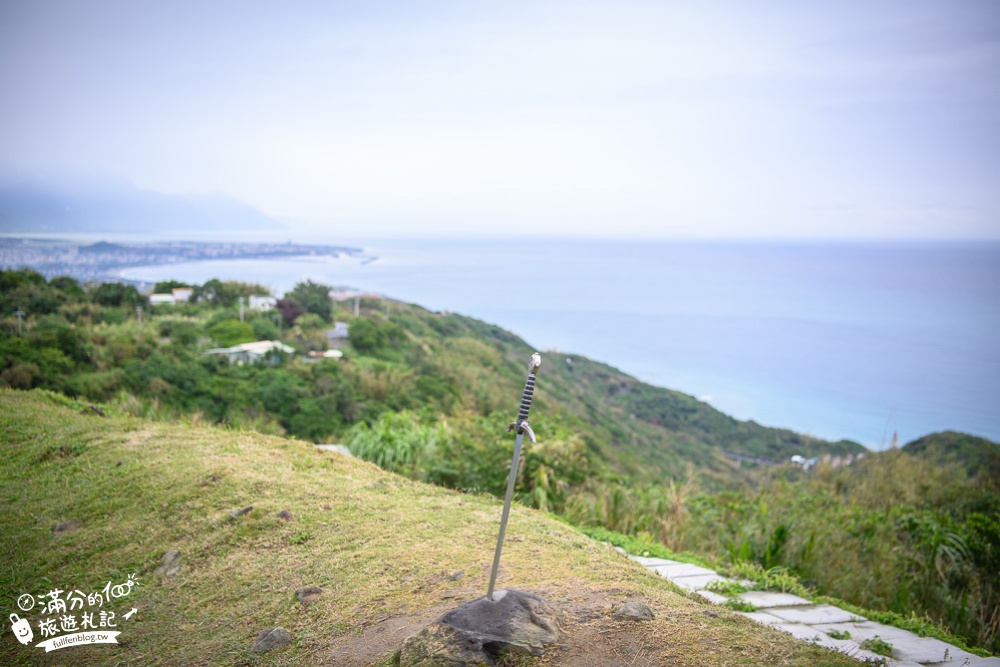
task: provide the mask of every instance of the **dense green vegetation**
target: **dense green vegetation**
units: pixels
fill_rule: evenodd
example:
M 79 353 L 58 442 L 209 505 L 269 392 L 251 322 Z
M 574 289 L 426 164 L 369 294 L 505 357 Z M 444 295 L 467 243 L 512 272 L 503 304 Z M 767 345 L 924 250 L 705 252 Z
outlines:
M 279 302 L 279 312 L 246 311 L 241 323 L 237 299 L 266 291 L 262 286 L 215 280 L 195 286 L 191 304 L 144 306 L 142 325 L 137 322 L 138 293 L 130 286 L 103 284 L 87 291 L 70 278 L 46 279 L 31 271 L 0 271 L 0 384 L 17 388 L 42 387 L 93 400 L 129 402 L 138 414 L 168 418 L 183 416 L 229 426 L 241 426 L 318 441 L 341 440 L 355 424 L 374 425 L 382 414 L 409 410 L 430 427 L 476 430 L 477 419 L 492 419 L 490 429 L 509 420 L 524 380 L 524 362 L 533 350 L 517 337 L 497 327 L 459 315 L 433 313 L 414 305 L 393 304 L 391 319 L 385 319 L 381 302 L 364 300 L 358 319 L 344 308 L 335 317 L 350 324 L 350 345 L 345 360 L 312 362 L 294 354 L 279 366 L 232 365 L 218 357 L 203 355 L 206 349 L 256 340 L 282 340 L 301 353 L 326 349 L 325 333 L 334 311 L 326 286 L 301 282 Z M 864 448 L 851 442 L 831 443 L 785 430 L 735 420 L 685 394 L 646 385 L 612 368 L 581 357 L 546 353 L 535 414 L 558 421 L 576 435 L 594 470 L 646 482 L 683 474 L 692 463 L 702 472 L 704 485 L 714 488 L 741 486 L 754 472 L 723 456 L 725 450 L 768 459 L 859 452 Z M 23 336 L 17 337 L 14 313 L 19 306 L 26 313 Z M 481 431 L 484 445 L 504 440 L 502 427 L 493 432 Z M 170 280 L 156 286 L 164 290 L 184 285 Z
M 546 353 L 531 420 L 539 442 L 526 447 L 517 487 L 520 502 L 557 514 L 579 526 L 608 529 L 697 554 L 721 567 L 755 567 L 785 574 L 820 594 L 830 594 L 869 608 L 928 617 L 977 645 L 997 652 L 1000 633 L 1000 507 L 997 445 L 959 434 L 939 434 L 841 468 L 824 463 L 813 470 L 732 461 L 724 452 L 760 459 L 858 454 L 864 449 L 853 442 L 829 442 L 733 419 L 685 394 L 646 385 L 614 369 L 582 357 Z M 137 416 L 213 424 L 323 442 L 345 442 L 355 454 L 408 477 L 452 488 L 502 493 L 514 442 L 503 430 L 512 419 L 531 348 L 509 332 L 470 318 L 394 303 L 388 320 L 380 302 L 363 300 L 360 316 L 335 310 L 326 286 L 303 282 L 278 303 L 278 312 L 239 314 L 238 298 L 266 291 L 259 286 L 217 280 L 195 287 L 194 302 L 175 306 L 146 305 L 141 326 L 134 310 L 140 298 L 132 287 L 104 285 L 87 290 L 70 279 L 0 271 L 0 386 L 49 389 L 90 401 L 100 401 Z M 275 365 L 232 364 L 206 349 L 277 338 L 298 350 Z M 304 358 L 304 353 L 327 348 L 326 332 L 333 318 L 351 324 L 344 360 Z M 21 337 L 12 313 L 20 306 L 26 314 Z

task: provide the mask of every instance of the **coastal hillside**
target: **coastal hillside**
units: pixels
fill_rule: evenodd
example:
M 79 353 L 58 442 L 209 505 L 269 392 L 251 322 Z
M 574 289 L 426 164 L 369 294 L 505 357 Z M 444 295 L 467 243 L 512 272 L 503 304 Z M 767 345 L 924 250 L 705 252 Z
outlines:
M 941 464 L 957 464 L 964 468 L 971 475 L 981 475 L 985 478 L 993 480 L 994 484 L 1000 486 L 1000 445 L 987 439 L 952 431 L 930 434 L 906 444 L 902 449 L 905 453 L 920 457 Z
M 0 390 L 0 436 L 5 454 L 0 461 L 0 533 L 5 566 L 0 599 L 30 623 L 37 641 L 46 618 L 37 605 L 21 611 L 14 605 L 58 591 L 51 599 L 108 592 L 108 602 L 99 609 L 120 634 L 117 644 L 66 646 L 50 653 L 18 644 L 9 632 L 0 641 L 0 663 L 7 665 L 331 665 L 354 667 L 385 664 L 404 638 L 450 609 L 484 594 L 500 510 L 498 499 L 413 482 L 341 454 L 319 451 L 306 442 L 229 429 L 158 422 L 124 416 L 100 416 L 110 408 L 79 403 L 48 392 Z M 539 593 L 558 607 L 563 638 L 544 658 L 510 662 L 519 665 L 603 665 L 623 662 L 636 665 L 852 665 L 852 660 L 758 625 L 732 611 L 696 601 L 607 546 L 542 513 L 519 506 L 512 511 L 499 585 Z M 611 612 L 630 598 L 647 602 L 657 616 L 652 622 L 625 624 L 612 620 Z M 260 631 L 278 626 L 288 630 L 292 642 L 268 654 L 248 653 Z M 63 618 L 50 639 L 68 634 Z M 320 587 L 301 597 L 295 595 L 310 585 Z M 80 607 L 60 615 L 81 617 Z
M 1000 626 L 995 578 L 1000 550 L 999 499 L 983 464 L 946 462 L 941 457 L 995 451 L 994 444 L 958 434 L 936 434 L 898 450 L 865 455 L 855 442 L 832 443 L 733 419 L 680 392 L 648 386 L 608 366 L 575 355 L 545 352 L 530 419 L 539 441 L 525 445 L 518 477 L 517 500 L 608 540 L 608 531 L 680 554 L 686 552 L 745 577 L 782 570 L 816 592 L 882 612 L 929 618 L 972 645 L 997 651 Z M 85 289 L 68 277 L 49 279 L 29 271 L 0 272 L 0 306 L 11 314 L 20 304 L 27 315 L 0 321 L 0 384 L 21 389 L 48 388 L 105 411 L 162 422 L 210 425 L 235 431 L 296 438 L 301 443 L 343 443 L 357 456 L 405 478 L 468 493 L 503 496 L 514 442 L 506 428 L 513 418 L 531 347 L 508 331 L 473 319 L 370 296 L 359 299 L 357 312 L 331 302 L 329 286 L 301 282 L 269 311 L 239 310 L 238 301 L 264 288 L 217 279 L 201 285 L 158 284 L 156 292 L 190 291 L 192 302 L 136 308 L 143 298 L 130 286 L 109 283 Z M 273 350 L 253 364 L 227 359 L 246 342 Z
M 409 411 L 421 424 L 459 430 L 464 426 L 497 440 L 513 414 L 524 379 L 524 364 L 534 349 L 514 334 L 476 319 L 378 298 L 361 298 L 359 311 L 333 305 L 326 286 L 304 282 L 283 299 L 278 312 L 247 311 L 243 322 L 236 301 L 266 290 L 260 286 L 214 280 L 192 287 L 194 303 L 151 306 L 133 287 L 108 283 L 87 291 L 69 277 L 50 279 L 28 270 L 0 272 L 0 307 L 5 314 L 0 331 L 1 384 L 17 388 L 46 388 L 94 401 L 122 401 L 144 416 L 186 417 L 322 442 L 339 442 L 358 424 L 373 425 L 386 415 Z M 696 469 L 705 488 L 739 488 L 753 484 L 760 464 L 788 461 L 789 457 L 858 454 L 865 448 L 854 442 L 829 442 L 782 429 L 737 420 L 682 392 L 651 386 L 613 368 L 577 355 L 544 353 L 533 419 L 544 432 L 563 433 L 579 444 L 586 471 L 649 483 L 685 477 Z M 272 365 L 234 365 L 205 351 L 258 340 L 279 340 L 295 351 Z M 317 360 L 306 355 L 327 349 L 333 317 L 344 323 L 343 360 Z M 18 336 L 17 308 L 25 312 L 25 336 Z M 141 325 L 137 320 L 136 307 L 145 304 Z M 171 283 L 158 286 L 165 291 L 181 284 Z

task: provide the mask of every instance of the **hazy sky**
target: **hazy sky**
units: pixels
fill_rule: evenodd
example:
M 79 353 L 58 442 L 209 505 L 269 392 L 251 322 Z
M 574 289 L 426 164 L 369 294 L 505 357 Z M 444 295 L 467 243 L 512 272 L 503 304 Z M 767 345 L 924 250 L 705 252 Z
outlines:
M 189 2 L 0 0 L 0 162 L 8 171 L 66 167 L 119 173 L 141 186 L 167 192 L 215 192 L 233 195 L 300 228 L 353 231 L 353 235 L 526 233 L 654 237 L 1000 237 L 1000 2 L 951 0 L 888 2 L 467 2 Z

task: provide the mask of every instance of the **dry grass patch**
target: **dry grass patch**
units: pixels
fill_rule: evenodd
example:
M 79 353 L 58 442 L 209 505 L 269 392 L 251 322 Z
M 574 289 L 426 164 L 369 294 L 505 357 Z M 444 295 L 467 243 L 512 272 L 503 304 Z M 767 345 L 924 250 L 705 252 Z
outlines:
M 94 590 L 135 572 L 142 586 L 112 607 L 119 615 L 134 605 L 139 613 L 119 627 L 121 645 L 64 648 L 50 654 L 18 645 L 9 632 L 0 641 L 0 665 L 371 665 L 379 662 L 406 637 L 448 610 L 485 592 L 501 505 L 493 497 L 464 495 L 387 474 L 370 464 L 316 449 L 307 443 L 251 433 L 81 414 L 40 393 L 0 391 L 0 435 L 4 453 L 0 468 L 0 525 L 4 568 L 0 586 L 5 613 L 13 612 L 18 595 L 54 588 Z M 537 592 L 559 606 L 566 638 L 536 665 L 673 664 L 854 664 L 849 660 L 760 627 L 732 613 L 694 601 L 613 550 L 536 511 L 514 507 L 499 585 Z M 611 621 L 610 610 L 632 596 L 645 599 L 658 615 L 652 623 L 623 625 Z M 284 626 L 293 636 L 293 644 L 266 655 L 248 654 L 249 645 L 263 627 Z M 183 570 L 171 578 L 153 574 L 163 554 L 172 548 L 181 551 Z M 323 596 L 306 606 L 293 593 L 308 585 L 322 586 Z M 49 530 L 56 522 L 80 519 L 81 530 L 57 537 Z M 235 519 L 229 513 L 251 505 L 254 511 Z M 295 514 L 290 522 L 276 516 L 284 508 Z M 62 447 L 68 456 L 46 455 Z

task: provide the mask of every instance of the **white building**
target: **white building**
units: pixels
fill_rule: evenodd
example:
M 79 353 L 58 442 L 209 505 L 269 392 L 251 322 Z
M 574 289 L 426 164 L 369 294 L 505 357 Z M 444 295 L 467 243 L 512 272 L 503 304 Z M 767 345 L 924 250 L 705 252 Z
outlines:
M 278 341 L 258 341 L 238 345 L 227 348 L 216 348 L 205 351 L 204 354 L 225 355 L 230 362 L 238 364 L 263 362 L 272 363 L 277 363 L 280 351 L 288 355 L 294 352 L 293 348 Z
M 270 310 L 276 307 L 277 300 L 275 297 L 267 295 L 250 295 L 248 298 L 248 308 L 255 310 Z
M 174 288 L 171 293 L 154 293 L 149 296 L 149 302 L 151 305 L 164 304 L 169 304 L 174 305 L 188 302 L 193 294 L 193 288 Z

